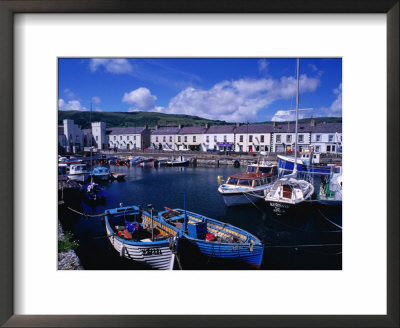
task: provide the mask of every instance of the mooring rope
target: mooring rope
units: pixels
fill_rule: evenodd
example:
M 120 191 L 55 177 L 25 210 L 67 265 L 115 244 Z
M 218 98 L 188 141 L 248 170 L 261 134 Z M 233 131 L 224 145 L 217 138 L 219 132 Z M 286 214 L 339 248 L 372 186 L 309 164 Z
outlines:
M 81 215 L 87 217 L 101 217 L 105 215 L 107 213 L 102 213 L 93 215 L 86 213 L 82 213 L 76 210 L 69 207 L 66 207 L 73 212 Z
M 342 244 L 313 244 L 311 245 L 264 245 L 268 248 L 295 248 L 312 247 L 317 247 L 334 246 L 342 246 Z
M 330 220 L 321 212 L 319 208 L 317 208 L 318 211 L 325 220 L 326 220 L 340 229 L 342 229 L 342 226 L 339 225 Z

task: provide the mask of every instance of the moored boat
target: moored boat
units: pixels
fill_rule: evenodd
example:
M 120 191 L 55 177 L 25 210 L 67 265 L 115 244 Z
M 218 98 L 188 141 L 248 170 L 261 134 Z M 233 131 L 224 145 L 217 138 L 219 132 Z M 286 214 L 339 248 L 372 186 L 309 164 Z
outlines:
M 147 159 L 143 161 L 138 164 L 137 165 L 141 167 L 157 167 L 158 165 L 158 160 L 151 158 L 149 159 Z
M 231 206 L 249 204 L 257 202 L 263 199 L 264 194 L 264 190 L 270 188 L 277 178 L 278 172 L 277 165 L 266 161 L 259 159 L 257 163 L 248 165 L 246 172 L 229 176 L 227 180 L 223 183 L 221 177 L 218 177 L 220 186 L 218 188 L 219 193 L 221 194 L 226 205 Z
M 110 172 L 110 178 L 116 180 L 121 181 L 125 179 L 126 175 L 125 173 L 115 172 Z
M 220 259 L 225 259 L 241 261 L 257 268 L 261 267 L 264 248 L 263 244 L 257 237 L 242 229 L 229 224 L 194 213 L 177 208 L 177 209 L 164 208 L 167 210 L 159 212 L 159 216 L 162 217 L 171 229 L 178 229 L 186 240 L 196 246 L 201 253 L 207 256 Z
M 89 202 L 105 202 L 106 200 L 106 194 L 103 188 L 98 184 L 91 181 L 91 182 L 83 186 L 82 190 L 83 192 L 84 199 Z
M 82 182 L 84 182 L 88 180 L 90 176 L 90 173 L 87 168 L 86 164 L 73 164 L 71 165 L 70 166 L 70 171 L 69 169 L 68 179 L 75 181 Z
M 342 174 L 342 165 L 334 165 L 329 168 L 331 168 L 331 173 L 328 178 L 327 175 L 321 176 L 321 181 L 319 193 L 317 195 L 317 199 L 319 203 L 326 205 L 342 205 L 342 189 L 343 185 Z
M 302 172 L 314 174 L 324 174 L 329 175 L 331 172 L 331 168 L 327 165 L 323 165 L 315 162 L 316 159 L 319 154 L 310 153 L 310 157 L 304 156 L 296 159 L 296 164 L 297 162 L 296 168 L 297 172 Z M 295 158 L 293 157 L 278 155 L 277 160 L 279 169 L 283 174 L 291 173 L 295 168 Z M 307 155 L 306 153 L 302 155 Z M 313 160 L 314 157 L 314 161 Z
M 157 269 L 172 270 L 174 265 L 175 255 L 177 247 L 177 242 L 180 232 L 175 228 L 167 226 L 163 220 L 143 210 L 138 205 L 105 210 L 105 225 L 107 236 L 114 248 L 121 256 L 134 261 L 139 262 L 153 268 Z
M 97 180 L 105 181 L 109 179 L 110 175 L 110 172 L 108 168 L 106 167 L 100 166 L 94 168 L 91 173 L 94 179 Z
M 165 165 L 168 166 L 189 166 L 190 162 L 188 159 L 186 159 L 183 155 L 179 155 L 177 158 L 166 161 Z

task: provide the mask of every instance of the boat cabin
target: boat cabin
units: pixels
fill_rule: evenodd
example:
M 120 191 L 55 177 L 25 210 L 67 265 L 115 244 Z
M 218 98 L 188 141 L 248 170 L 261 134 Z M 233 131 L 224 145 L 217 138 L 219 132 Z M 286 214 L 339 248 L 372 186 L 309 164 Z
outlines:
M 225 184 L 244 187 L 256 187 L 266 185 L 272 183 L 274 180 L 276 175 L 260 176 L 261 175 L 252 174 L 248 174 L 244 173 L 246 174 L 241 174 L 230 176 L 225 183 Z
M 259 166 L 256 164 L 250 164 L 252 165 L 248 165 L 246 173 L 254 173 L 259 174 L 265 176 L 269 176 L 278 174 L 277 173 L 277 167 L 276 165 L 270 166 Z
M 301 152 L 300 154 L 300 158 L 304 164 L 308 165 L 309 164 L 319 164 L 320 162 L 320 155 L 319 153 L 307 152 Z M 310 161 L 311 158 L 311 163 Z
M 74 164 L 70 166 L 70 173 L 73 174 L 79 173 L 83 173 L 87 172 L 87 168 L 86 164 Z

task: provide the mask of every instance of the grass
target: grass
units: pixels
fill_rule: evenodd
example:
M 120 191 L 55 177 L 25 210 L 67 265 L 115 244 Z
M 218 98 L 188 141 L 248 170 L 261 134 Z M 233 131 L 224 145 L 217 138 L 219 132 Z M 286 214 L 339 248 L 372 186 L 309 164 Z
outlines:
M 79 245 L 79 243 L 75 240 L 72 239 L 74 238 L 72 232 L 65 232 L 64 237 L 58 239 L 58 253 L 67 252 L 70 250 L 75 250 Z

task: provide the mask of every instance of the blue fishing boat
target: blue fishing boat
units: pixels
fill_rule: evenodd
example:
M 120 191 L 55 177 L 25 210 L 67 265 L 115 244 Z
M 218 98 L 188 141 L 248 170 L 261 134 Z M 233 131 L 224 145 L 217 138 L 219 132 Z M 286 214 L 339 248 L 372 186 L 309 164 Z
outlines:
M 318 154 L 311 154 L 309 155 L 313 157 L 302 156 L 296 159 L 296 171 L 298 172 L 316 174 L 322 174 L 331 175 L 331 166 L 326 165 L 317 163 L 316 164 L 315 157 L 313 162 L 312 158 Z M 278 155 L 277 157 L 278 167 L 280 171 L 283 175 L 293 173 L 294 169 L 295 158 L 293 157 Z M 306 155 L 308 154 L 303 154 Z
M 177 209 L 164 208 L 167 210 L 159 212 L 159 216 L 162 217 L 171 229 L 178 229 L 186 240 L 195 245 L 202 254 L 215 258 L 223 259 L 238 260 L 249 264 L 257 268 L 261 268 L 264 246 L 258 238 L 242 229 L 229 224 L 194 213 L 177 208 Z
M 110 173 L 109 168 L 101 166 L 94 168 L 91 173 L 94 179 L 97 180 L 105 181 L 109 179 L 110 177 Z
M 106 194 L 103 188 L 98 184 L 91 181 L 91 182 L 87 184 L 82 187 L 83 195 L 84 199 L 89 202 L 105 202 L 106 200 Z
M 173 269 L 178 238 L 181 234 L 177 228 L 168 226 L 161 218 L 152 215 L 152 208 L 150 213 L 141 209 L 138 205 L 105 210 L 105 225 L 107 236 L 115 250 L 123 257 L 146 265 L 152 268 L 158 269 L 169 270 Z

